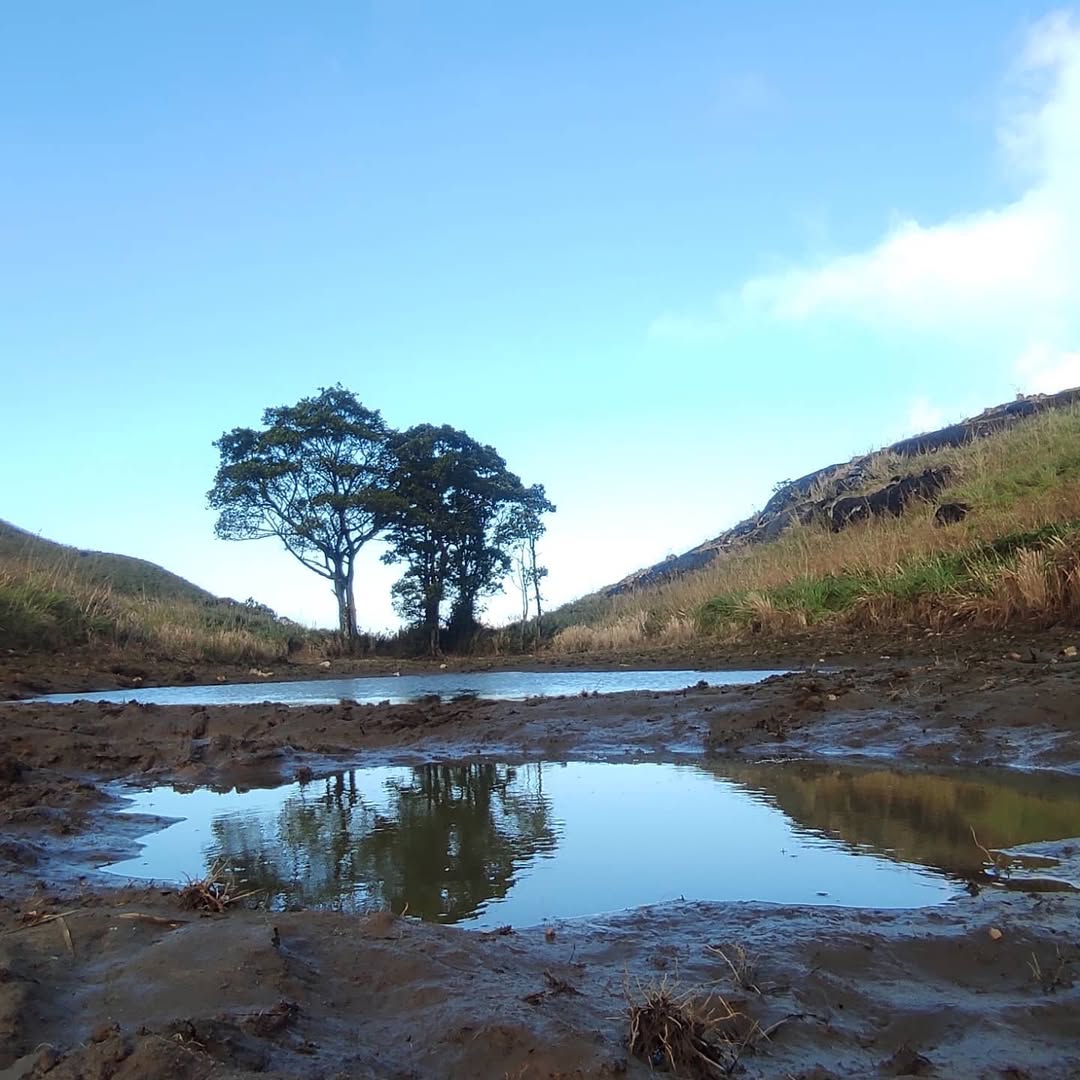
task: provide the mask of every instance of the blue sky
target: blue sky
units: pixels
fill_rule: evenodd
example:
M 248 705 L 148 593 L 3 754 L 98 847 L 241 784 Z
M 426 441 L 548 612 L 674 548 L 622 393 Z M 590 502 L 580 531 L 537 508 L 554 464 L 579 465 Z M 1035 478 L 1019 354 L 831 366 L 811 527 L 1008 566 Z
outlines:
M 253 596 L 308 624 L 334 621 L 330 590 L 270 541 L 234 545 L 214 540 L 206 502 L 220 433 L 340 380 L 395 426 L 448 422 L 495 446 L 527 483 L 543 482 L 557 507 L 544 546 L 550 602 L 562 602 L 709 537 L 765 502 L 775 482 L 1024 392 L 1080 383 L 1080 16 L 1037 4 L 977 2 L 942 5 L 642 3 L 378 3 L 6 5 L 0 18 L 0 421 L 5 451 L 0 517 L 62 542 L 147 557 L 223 595 Z M 394 625 L 388 590 L 396 575 L 371 549 L 359 588 L 361 620 L 374 629 Z M 510 596 L 490 605 L 496 620 L 517 610 Z

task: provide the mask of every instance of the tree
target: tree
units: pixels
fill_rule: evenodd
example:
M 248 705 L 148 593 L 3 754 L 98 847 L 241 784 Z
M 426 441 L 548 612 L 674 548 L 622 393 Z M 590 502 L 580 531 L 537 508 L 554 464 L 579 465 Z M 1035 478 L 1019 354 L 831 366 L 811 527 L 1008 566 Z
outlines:
M 538 564 L 537 544 L 546 529 L 540 514 L 556 509 L 547 499 L 542 485 L 535 485 L 526 492 L 526 496 L 519 508 L 520 517 L 517 527 L 517 534 L 520 538 L 521 581 L 523 590 L 531 586 L 535 603 L 534 648 L 539 646 L 542 634 L 542 597 L 540 589 L 541 582 L 548 574 L 547 568 Z M 526 598 L 524 619 L 528 619 L 528 603 Z M 523 624 L 522 631 L 522 641 L 524 642 L 525 628 Z
M 354 584 L 355 559 L 362 546 L 383 530 L 387 520 L 387 450 L 389 433 L 379 413 L 365 408 L 352 393 L 337 384 L 293 405 L 268 408 L 262 415 L 263 429 L 235 428 L 213 443 L 220 452 L 220 466 L 208 498 L 210 507 L 220 512 L 214 531 L 221 539 L 238 540 L 277 537 L 296 559 L 331 582 L 337 602 L 340 630 L 352 648 L 358 637 Z
M 535 485 L 525 492 L 525 497 L 516 508 L 513 532 L 518 541 L 513 563 L 516 583 L 522 598 L 522 615 L 519 627 L 520 649 L 525 650 L 530 618 L 530 610 L 534 604 L 536 613 L 532 628 L 533 645 L 538 647 L 542 633 L 542 597 L 539 584 L 548 574 L 548 569 L 538 564 L 537 544 L 546 529 L 540 515 L 555 508 L 547 501 L 543 485 Z
M 432 655 L 440 651 L 443 604 L 450 602 L 448 633 L 451 641 L 460 645 L 475 631 L 481 598 L 497 590 L 510 567 L 513 545 L 522 537 L 523 506 L 532 505 L 535 515 L 555 509 L 544 497 L 542 486 L 526 489 L 494 449 L 449 426 L 418 425 L 394 440 L 390 479 L 395 501 L 387 536 L 391 549 L 384 558 L 387 562 L 405 562 L 406 572 L 394 589 L 399 612 L 423 625 Z

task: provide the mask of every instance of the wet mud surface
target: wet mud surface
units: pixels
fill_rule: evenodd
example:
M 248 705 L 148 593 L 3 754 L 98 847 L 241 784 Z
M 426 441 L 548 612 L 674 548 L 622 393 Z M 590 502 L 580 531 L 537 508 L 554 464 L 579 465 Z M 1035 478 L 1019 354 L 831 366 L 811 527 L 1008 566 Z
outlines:
M 488 933 L 430 924 L 389 912 L 361 916 L 322 911 L 270 912 L 237 904 L 218 914 L 189 910 L 176 887 L 115 886 L 94 867 L 131 851 L 137 827 L 119 816 L 110 781 L 258 787 L 350 765 L 464 761 L 865 759 L 910 768 L 993 765 L 1080 777 L 1080 664 L 1018 653 L 1016 659 L 875 661 L 849 670 L 788 675 L 751 687 L 493 703 L 431 701 L 399 706 L 177 706 L 9 703 L 0 713 L 0 1077 L 556 1077 L 649 1075 L 649 1064 L 629 1051 L 629 1007 L 659 987 L 728 1005 L 742 1019 L 713 1033 L 712 1066 L 698 1060 L 699 1074 L 762 1077 L 888 1076 L 1064 1077 L 1080 1075 L 1080 894 L 1017 881 L 1009 889 L 986 881 L 944 905 L 904 913 L 749 904 L 680 903 Z M 1065 839 L 1026 849 L 1059 860 L 1053 878 L 1080 882 L 1080 841 Z M 641 874 L 649 874 L 649 851 L 641 850 Z

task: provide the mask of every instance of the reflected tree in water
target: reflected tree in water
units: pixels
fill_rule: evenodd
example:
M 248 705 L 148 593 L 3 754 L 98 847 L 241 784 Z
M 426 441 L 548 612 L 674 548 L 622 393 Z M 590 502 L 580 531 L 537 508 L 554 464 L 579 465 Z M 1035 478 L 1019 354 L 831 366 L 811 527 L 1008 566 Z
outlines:
M 1080 832 L 1080 792 L 1072 778 L 994 772 L 910 773 L 893 769 L 848 767 L 814 762 L 798 762 L 746 765 L 728 762 L 709 766 L 708 771 L 763 796 L 808 832 L 839 838 L 854 846 L 901 860 L 966 874 L 980 872 L 984 856 L 972 839 L 973 827 L 983 843 L 995 848 L 1011 847 L 1040 840 L 1070 837 Z
M 465 765 L 425 765 L 391 776 L 377 799 L 358 790 L 356 772 L 343 773 L 305 787 L 283 804 L 275 824 L 256 818 L 218 818 L 213 824 L 216 857 L 224 857 L 253 887 L 266 890 L 277 907 L 286 904 L 353 909 L 387 907 L 433 921 L 453 923 L 472 917 L 485 902 L 505 896 L 522 867 L 537 856 L 553 852 L 557 842 L 550 805 L 543 795 L 541 767 L 474 763 Z

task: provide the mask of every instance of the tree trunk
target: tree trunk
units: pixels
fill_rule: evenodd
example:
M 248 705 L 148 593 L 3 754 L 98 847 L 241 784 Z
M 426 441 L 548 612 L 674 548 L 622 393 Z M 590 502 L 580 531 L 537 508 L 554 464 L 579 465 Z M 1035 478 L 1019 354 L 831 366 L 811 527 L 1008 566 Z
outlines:
M 536 614 L 534 642 L 535 649 L 540 647 L 542 634 L 542 612 L 540 586 L 541 573 L 537 565 L 536 538 L 530 538 L 530 557 L 532 582 L 534 589 L 534 594 Z
M 439 611 L 440 605 L 438 599 L 427 598 L 425 602 L 424 615 L 425 626 L 428 632 L 429 640 L 429 652 L 432 657 L 438 656 L 440 651 L 439 618 Z
M 354 565 L 350 558 L 346 576 L 346 608 L 348 628 L 348 638 L 350 642 L 350 652 L 354 652 L 359 639 L 359 633 L 354 592 Z
M 518 578 L 517 583 L 521 592 L 522 606 L 522 613 L 520 626 L 519 643 L 520 652 L 524 653 L 526 648 L 526 637 L 529 620 L 529 612 L 530 606 L 528 565 L 526 561 L 526 550 L 523 546 L 519 551 L 516 567 Z
M 339 630 L 343 638 L 347 643 L 351 653 L 358 634 L 352 586 L 352 570 L 345 571 L 343 567 L 335 567 L 335 575 L 333 579 L 333 587 L 338 606 L 339 624 Z

